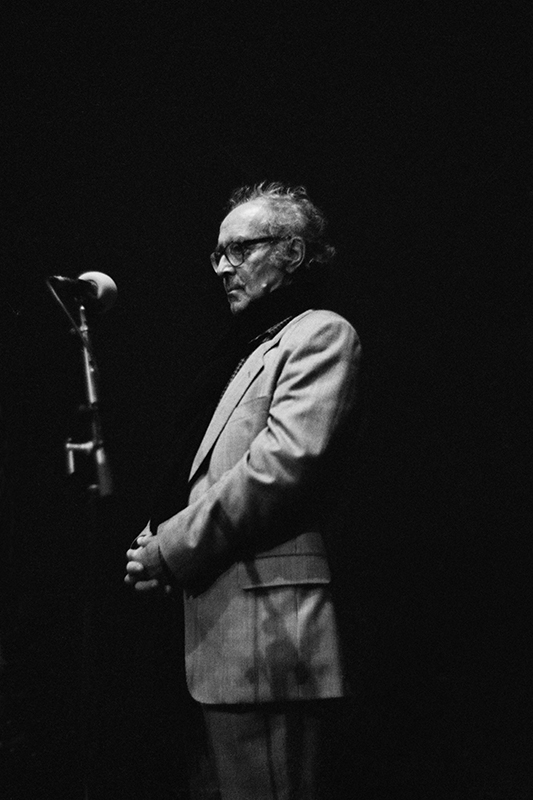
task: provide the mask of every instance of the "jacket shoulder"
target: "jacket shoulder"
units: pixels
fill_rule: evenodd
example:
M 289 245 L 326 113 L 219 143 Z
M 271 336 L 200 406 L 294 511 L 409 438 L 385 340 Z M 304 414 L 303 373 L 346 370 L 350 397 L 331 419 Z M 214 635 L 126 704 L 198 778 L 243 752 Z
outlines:
M 296 344 L 318 339 L 324 344 L 336 340 L 342 341 L 347 346 L 359 344 L 359 338 L 356 331 L 349 321 L 336 312 L 325 309 L 314 309 L 303 312 L 290 321 L 280 333 L 280 338 L 286 343 Z

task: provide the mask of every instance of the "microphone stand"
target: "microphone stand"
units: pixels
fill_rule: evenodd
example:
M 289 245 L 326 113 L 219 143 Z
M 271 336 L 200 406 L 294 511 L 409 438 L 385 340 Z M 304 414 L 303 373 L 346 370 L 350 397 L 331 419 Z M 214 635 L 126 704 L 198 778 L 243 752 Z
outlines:
M 65 447 L 68 476 L 74 475 L 76 468 L 75 453 L 83 454 L 94 457 L 96 476 L 96 483 L 87 487 L 89 492 L 96 493 L 101 497 L 110 496 L 113 492 L 113 483 L 109 463 L 105 452 L 99 408 L 98 391 L 96 378 L 97 374 L 97 368 L 91 345 L 86 310 L 81 303 L 79 307 L 80 323 L 77 328 L 83 343 L 83 360 L 87 408 L 90 412 L 91 426 L 91 438 L 84 442 L 73 442 L 70 436 L 65 443 Z
M 79 712 L 80 739 L 84 800 L 91 798 L 90 782 L 94 767 L 95 745 L 95 712 L 97 705 L 94 695 L 97 645 L 95 618 L 97 594 L 102 565 L 97 563 L 99 552 L 96 533 L 99 526 L 99 512 L 102 500 L 111 496 L 113 492 L 113 483 L 111 471 L 104 445 L 102 426 L 99 409 L 98 370 L 91 343 L 87 314 L 83 298 L 75 295 L 79 316 L 79 325 L 75 320 L 48 280 L 47 286 L 68 317 L 73 327 L 72 332 L 77 334 L 81 340 L 86 402 L 79 410 L 90 415 L 90 437 L 85 441 L 75 441 L 69 436 L 64 443 L 67 476 L 74 476 L 78 469 L 79 458 L 92 457 L 95 471 L 90 471 L 85 490 L 88 512 L 86 547 L 82 552 L 84 576 L 83 584 L 80 679 Z

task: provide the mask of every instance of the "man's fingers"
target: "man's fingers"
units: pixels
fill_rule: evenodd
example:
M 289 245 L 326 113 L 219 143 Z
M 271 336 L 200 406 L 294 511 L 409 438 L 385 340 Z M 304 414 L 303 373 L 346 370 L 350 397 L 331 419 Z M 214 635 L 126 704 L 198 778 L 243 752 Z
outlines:
M 132 542 L 130 546 L 131 549 L 139 548 L 141 549 L 146 546 L 150 540 L 154 538 L 154 535 L 150 532 L 142 533 L 137 536 Z
M 141 547 L 136 549 L 134 548 L 129 549 L 126 554 L 128 559 L 126 566 L 126 575 L 123 581 L 127 584 L 134 587 L 136 591 L 144 592 L 148 591 L 152 591 L 159 588 L 161 584 L 157 578 L 149 579 L 147 576 L 145 566 L 137 559 L 143 548 Z M 166 587 L 162 587 L 167 592 Z
M 149 579 L 143 580 L 138 578 L 136 574 L 129 573 L 125 576 L 124 581 L 127 584 L 134 587 L 136 590 L 141 591 L 153 590 L 159 587 L 159 581 L 156 579 Z
M 148 591 L 156 589 L 159 587 L 159 581 L 156 579 L 151 579 L 146 581 L 137 581 L 135 584 L 135 589 L 142 592 L 144 591 Z
M 144 566 L 140 562 L 136 561 L 130 561 L 126 564 L 126 572 L 131 575 L 137 575 L 144 571 Z

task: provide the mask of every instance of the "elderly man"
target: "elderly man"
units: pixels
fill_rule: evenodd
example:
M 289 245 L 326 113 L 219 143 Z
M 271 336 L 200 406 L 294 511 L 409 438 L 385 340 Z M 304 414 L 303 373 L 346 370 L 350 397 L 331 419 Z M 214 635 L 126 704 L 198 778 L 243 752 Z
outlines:
M 190 694 L 201 704 L 212 751 L 221 798 L 226 799 L 317 798 L 326 709 L 345 693 L 339 638 L 330 590 L 331 577 L 325 546 L 338 547 L 335 518 L 337 481 L 332 479 L 336 453 L 355 401 L 360 349 L 357 333 L 343 317 L 321 307 L 318 293 L 334 250 L 324 239 L 325 217 L 310 201 L 304 189 L 264 184 L 234 193 L 210 262 L 225 291 L 235 325 L 233 339 L 206 372 L 189 407 L 189 431 L 181 438 L 175 468 L 156 505 L 151 521 L 128 552 L 126 582 L 140 591 L 184 589 L 186 674 Z

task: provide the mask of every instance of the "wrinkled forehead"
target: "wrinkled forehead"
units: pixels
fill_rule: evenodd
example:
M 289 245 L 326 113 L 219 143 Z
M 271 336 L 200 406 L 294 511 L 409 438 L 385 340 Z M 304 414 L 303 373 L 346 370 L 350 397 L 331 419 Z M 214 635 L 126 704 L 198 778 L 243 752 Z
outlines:
M 220 227 L 219 242 L 223 244 L 232 241 L 253 238 L 266 234 L 270 217 L 270 211 L 266 202 L 259 200 L 253 200 L 238 206 L 229 213 L 222 222 Z

